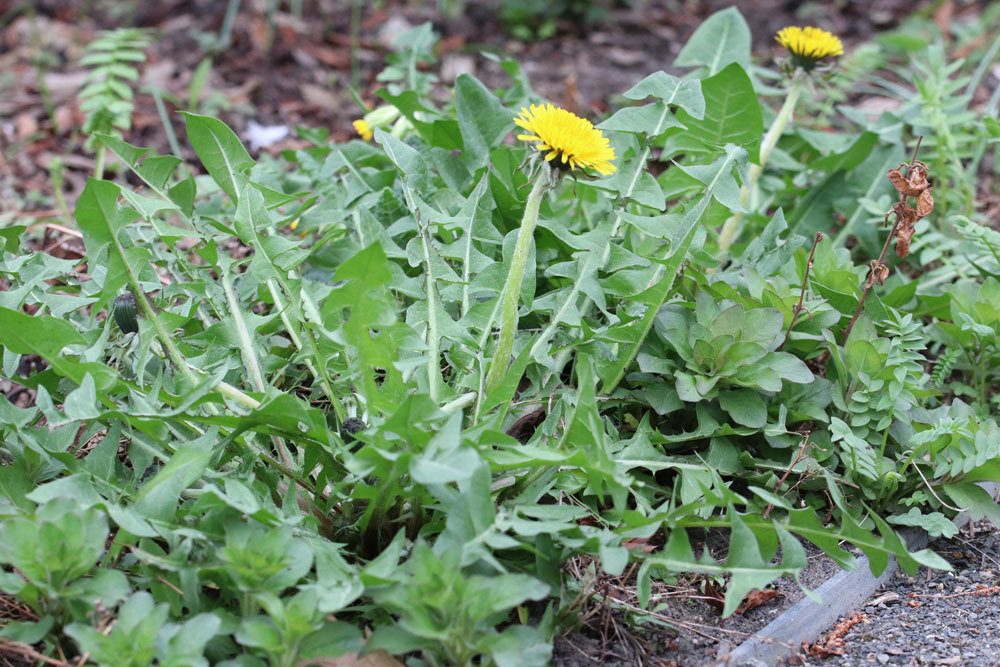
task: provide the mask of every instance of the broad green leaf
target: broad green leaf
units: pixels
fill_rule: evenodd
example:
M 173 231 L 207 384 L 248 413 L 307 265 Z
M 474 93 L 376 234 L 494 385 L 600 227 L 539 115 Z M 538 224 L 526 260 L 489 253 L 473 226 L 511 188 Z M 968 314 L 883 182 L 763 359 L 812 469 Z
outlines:
M 681 137 L 684 146 L 693 141 L 712 147 L 721 147 L 728 143 L 745 147 L 756 162 L 758 145 L 764 132 L 763 117 L 760 104 L 752 83 L 742 66 L 734 62 L 712 76 L 702 81 L 702 91 L 705 101 L 704 118 L 698 118 L 683 109 L 678 110 L 677 119 L 688 129 Z
M 174 515 L 180 494 L 202 475 L 211 460 L 212 455 L 211 451 L 198 447 L 187 447 L 177 450 L 169 461 L 155 476 L 143 485 L 136 497 L 134 508 L 144 518 L 160 520 L 168 520 Z
M 863 132 L 848 149 L 843 152 L 830 155 L 810 163 L 809 167 L 817 170 L 830 172 L 837 171 L 848 171 L 855 168 L 867 158 L 878 141 L 878 136 L 871 132 Z
M 699 119 L 704 118 L 705 102 L 701 89 L 701 81 L 677 78 L 662 71 L 658 71 L 646 77 L 623 94 L 626 99 L 639 101 L 651 97 L 657 98 L 667 105 L 674 105 L 683 109 L 692 116 Z
M 720 406 L 728 413 L 737 424 L 754 428 L 762 428 L 767 422 L 767 406 L 763 398 L 755 391 L 748 389 L 721 391 L 719 397 Z
M 44 316 L 31 316 L 15 310 L 0 307 L 0 343 L 4 348 L 20 354 L 37 354 L 48 359 L 57 356 L 61 350 L 67 346 L 81 344 L 85 340 L 72 323 L 64 319 Z
M 138 216 L 134 210 L 120 207 L 117 202 L 120 190 L 116 184 L 108 181 L 89 179 L 77 203 L 75 217 L 84 237 L 85 246 L 89 255 L 96 256 L 103 248 L 107 248 L 108 257 L 105 278 L 98 307 L 116 297 L 128 281 L 126 265 L 125 249 L 118 235 L 122 232 L 124 226 L 134 221 Z
M 464 144 L 464 150 L 472 159 L 475 168 L 484 164 L 490 152 L 509 131 L 513 124 L 513 114 L 502 105 L 499 99 L 476 78 L 467 74 L 462 74 L 455 80 L 455 108 Z
M 156 154 L 153 148 L 143 148 L 131 145 L 119 138 L 111 135 L 96 133 L 95 138 L 114 153 L 138 176 L 155 192 L 163 198 L 169 201 L 174 201 L 170 191 L 169 182 L 178 165 L 183 161 L 179 158 L 172 155 L 161 156 Z
M 973 520 L 988 519 L 1000 529 L 1000 506 L 985 489 L 977 484 L 967 482 L 959 483 L 944 484 L 943 489 L 956 504 L 968 513 Z
M 253 167 L 254 161 L 234 131 L 220 120 L 212 117 L 185 112 L 181 112 L 186 124 L 188 137 L 191 144 L 206 170 L 223 191 L 236 203 L 240 189 L 238 177 Z
M 731 63 L 735 63 L 743 67 L 750 67 L 751 34 L 748 24 L 738 9 L 734 6 L 717 12 L 701 23 L 681 50 L 673 64 L 674 67 L 705 67 L 710 75 L 714 75 Z
M 644 134 L 649 140 L 654 138 L 653 132 L 659 127 L 660 133 L 671 127 L 684 127 L 670 114 L 668 105 L 663 102 L 656 102 L 645 105 L 634 107 L 626 107 L 621 109 L 597 126 L 599 129 L 640 134 Z
M 428 171 L 425 163 L 419 152 L 394 136 L 379 129 L 375 129 L 375 140 L 382 146 L 390 160 L 394 163 L 401 173 L 405 182 L 418 193 L 426 187 L 428 176 Z

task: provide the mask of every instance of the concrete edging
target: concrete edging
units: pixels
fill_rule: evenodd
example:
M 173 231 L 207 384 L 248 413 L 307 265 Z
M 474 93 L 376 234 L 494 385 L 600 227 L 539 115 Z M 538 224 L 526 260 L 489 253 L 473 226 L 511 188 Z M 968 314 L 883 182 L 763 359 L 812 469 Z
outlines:
M 891 557 L 886 570 L 877 578 L 871 573 L 867 557 L 860 557 L 857 569 L 850 571 L 840 570 L 815 590 L 823 601 L 818 603 L 807 597 L 794 604 L 760 630 L 729 652 L 719 656 L 716 664 L 729 666 L 752 665 L 777 665 L 779 661 L 798 651 L 803 642 L 813 642 L 841 617 L 857 609 L 894 574 L 899 567 L 895 557 Z M 910 551 L 923 548 L 930 542 L 927 533 L 919 528 L 902 531 Z M 969 513 L 963 512 L 954 519 L 959 529 L 970 521 Z M 983 487 L 994 497 L 1000 488 L 1000 484 L 984 482 Z

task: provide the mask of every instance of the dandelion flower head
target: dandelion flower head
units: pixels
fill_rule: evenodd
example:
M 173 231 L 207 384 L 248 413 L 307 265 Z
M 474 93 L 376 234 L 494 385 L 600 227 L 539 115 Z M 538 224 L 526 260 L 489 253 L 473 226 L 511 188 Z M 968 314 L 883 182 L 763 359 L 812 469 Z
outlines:
M 517 135 L 518 139 L 535 145 L 536 149 L 544 154 L 546 161 L 558 160 L 557 166 L 572 169 L 591 169 L 602 175 L 613 174 L 617 168 L 613 162 L 617 156 L 604 134 L 589 121 L 568 111 L 549 104 L 538 105 L 523 108 L 513 122 L 526 133 Z
M 359 119 L 352 122 L 354 127 L 354 128 L 364 141 L 371 141 L 373 137 L 373 130 L 369 124 L 363 119 Z
M 776 35 L 776 40 L 791 53 L 796 64 L 807 70 L 811 69 L 819 60 L 844 55 L 842 41 L 836 36 L 829 32 L 817 27 L 804 27 L 790 26 L 781 29 Z

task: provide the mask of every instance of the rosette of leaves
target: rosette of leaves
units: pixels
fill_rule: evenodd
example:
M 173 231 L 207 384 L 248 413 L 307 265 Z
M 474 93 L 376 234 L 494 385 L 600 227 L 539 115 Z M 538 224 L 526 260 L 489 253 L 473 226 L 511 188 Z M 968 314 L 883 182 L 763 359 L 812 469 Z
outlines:
M 726 300 L 717 302 L 704 291 L 697 296 L 693 312 L 686 304 L 672 304 L 664 307 L 658 315 L 654 326 L 659 338 L 676 352 L 681 362 L 674 372 L 675 388 L 678 399 L 688 403 L 716 401 L 735 423 L 752 428 L 764 428 L 768 415 L 768 398 L 781 391 L 784 382 L 807 384 L 815 379 L 807 366 L 794 355 L 777 350 L 783 339 L 783 316 L 779 311 L 767 308 L 745 309 L 742 305 Z

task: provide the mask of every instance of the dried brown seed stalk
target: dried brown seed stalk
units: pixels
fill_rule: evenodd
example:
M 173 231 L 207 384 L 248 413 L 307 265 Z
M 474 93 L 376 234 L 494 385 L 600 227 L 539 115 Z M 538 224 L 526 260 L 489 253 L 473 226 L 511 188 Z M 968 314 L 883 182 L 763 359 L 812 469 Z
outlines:
M 865 284 L 866 288 L 869 289 L 876 284 L 883 285 L 889 274 L 889 267 L 882 261 L 877 259 L 871 261 Z
M 919 160 L 914 160 L 908 165 L 901 165 L 897 168 L 888 170 L 888 178 L 900 196 L 900 200 L 887 215 L 896 215 L 895 233 L 896 237 L 896 253 L 901 258 L 908 256 L 912 237 L 915 231 L 916 222 L 933 212 L 934 202 L 928 167 Z M 916 208 L 911 207 L 906 200 L 910 197 L 916 197 Z M 903 176 L 902 170 L 907 168 L 907 176 Z
M 899 200 L 885 216 L 887 222 L 890 215 L 895 215 L 895 221 L 886 239 L 878 258 L 870 262 L 870 266 L 855 313 L 841 335 L 845 344 L 863 309 L 868 293 L 875 284 L 884 284 L 890 270 L 884 261 L 889 246 L 893 239 L 897 239 L 896 252 L 902 258 L 909 254 L 911 240 L 915 230 L 915 224 L 921 218 L 920 211 L 930 213 L 934 208 L 928 169 L 917 157 L 923 137 L 918 137 L 910 163 L 888 171 L 888 178 L 899 193 Z M 917 209 L 910 207 L 906 200 L 910 196 L 917 197 Z M 905 178 L 900 170 L 907 167 L 907 175 Z

